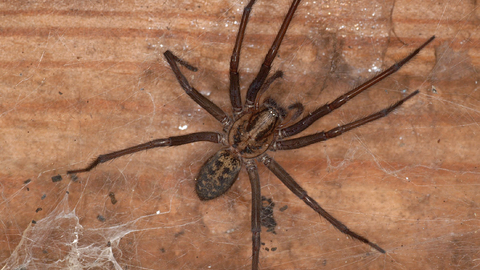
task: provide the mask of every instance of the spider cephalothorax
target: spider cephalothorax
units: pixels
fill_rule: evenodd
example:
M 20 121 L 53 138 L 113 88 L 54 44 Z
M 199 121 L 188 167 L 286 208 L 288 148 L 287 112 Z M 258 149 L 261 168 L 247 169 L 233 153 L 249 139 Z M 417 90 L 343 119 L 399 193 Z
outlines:
M 248 89 L 243 106 L 241 100 L 238 67 L 243 39 L 249 16 L 255 0 L 250 0 L 244 11 L 230 63 L 230 86 L 229 91 L 233 115 L 230 116 L 191 86 L 180 70 L 179 64 L 194 72 L 197 69 L 167 50 L 164 55 L 182 88 L 190 97 L 223 125 L 223 132 L 200 132 L 166 138 L 158 139 L 142 144 L 100 156 L 86 168 L 68 171 L 69 174 L 89 171 L 99 164 L 121 156 L 156 147 L 175 146 L 202 141 L 219 143 L 225 146 L 208 160 L 202 167 L 196 179 L 196 192 L 201 200 L 210 200 L 222 195 L 234 184 L 243 165 L 246 169 L 250 180 L 252 192 L 252 269 L 258 269 L 259 259 L 261 224 L 260 213 L 262 204 L 259 177 L 256 161 L 262 163 L 281 180 L 283 184 L 310 207 L 343 233 L 370 246 L 380 252 L 385 254 L 384 250 L 364 237 L 350 230 L 326 211 L 272 158 L 268 155 L 268 151 L 275 151 L 297 149 L 336 137 L 350 130 L 385 116 L 418 93 L 418 89 L 387 108 L 347 124 L 339 126 L 327 131 L 323 131 L 293 139 L 286 138 L 299 134 L 319 119 L 340 107 L 359 94 L 398 70 L 433 40 L 433 36 L 405 58 L 369 80 L 334 100 L 320 107 L 292 124 L 303 113 L 303 106 L 299 103 L 292 104 L 287 110 L 294 110 L 294 114 L 289 114 L 272 99 L 268 98 L 259 106 L 261 96 L 275 79 L 281 77 L 283 73 L 279 71 L 267 78 L 276 55 L 295 12 L 301 0 L 293 1 L 281 27 L 256 77 Z
M 260 109 L 245 113 L 240 118 L 235 121 L 230 130 L 228 136 L 228 142 L 234 151 L 244 158 L 248 159 L 257 157 L 267 151 L 275 139 L 278 126 L 280 125 L 285 116 L 285 110 L 277 105 L 272 99 L 267 99 Z

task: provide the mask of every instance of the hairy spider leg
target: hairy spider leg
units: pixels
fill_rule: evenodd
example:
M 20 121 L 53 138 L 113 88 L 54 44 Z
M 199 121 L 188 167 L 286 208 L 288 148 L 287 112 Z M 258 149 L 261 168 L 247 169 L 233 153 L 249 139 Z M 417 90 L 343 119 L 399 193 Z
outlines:
M 189 69 L 192 70 L 190 65 L 185 61 L 180 59 L 168 50 L 163 54 L 171 67 L 179 83 L 186 93 L 188 95 L 199 105 L 203 108 L 225 126 L 229 126 L 231 120 L 229 116 L 220 108 L 217 105 L 201 94 L 193 87 L 189 83 L 176 64 L 178 63 L 185 66 Z
M 348 131 L 361 126 L 365 124 L 386 116 L 391 112 L 408 100 L 420 92 L 416 90 L 405 98 L 398 101 L 389 107 L 365 117 L 352 122 L 332 129 L 325 132 L 324 131 L 310 135 L 304 136 L 298 138 L 279 141 L 276 141 L 271 150 L 285 150 L 296 149 L 304 147 L 318 142 L 325 141 L 332 138 L 336 137 Z
M 241 21 L 237 35 L 234 48 L 231 56 L 230 67 L 230 86 L 229 90 L 232 107 L 233 114 L 235 119 L 242 111 L 242 105 L 240 89 L 240 85 L 238 69 L 240 58 L 241 47 L 243 42 L 244 36 L 250 13 L 254 4 L 256 0 L 251 0 L 244 9 Z
M 206 141 L 216 143 L 221 143 L 223 135 L 215 132 L 199 132 L 185 135 L 153 140 L 149 142 L 128 148 L 103 155 L 98 156 L 90 165 L 83 169 L 73 170 L 67 171 L 67 174 L 71 174 L 85 172 L 90 171 L 98 165 L 105 162 L 125 155 L 130 154 L 144 150 L 158 147 L 175 146 L 196 142 L 202 141 Z
M 282 166 L 277 163 L 274 159 L 265 154 L 261 159 L 261 160 L 268 169 L 276 175 L 278 179 L 298 197 L 303 200 L 306 204 L 332 224 L 335 227 L 343 233 L 352 237 L 364 243 L 369 245 L 380 252 L 385 254 L 385 251 L 377 245 L 371 242 L 367 239 L 350 230 L 342 223 L 336 219 L 321 207 L 314 199 L 310 197 L 304 189 L 284 170 Z
M 406 57 L 386 70 L 375 76 L 366 82 L 357 87 L 350 91 L 342 95 L 332 102 L 324 105 L 320 107 L 313 112 L 306 116 L 301 120 L 294 124 L 288 127 L 284 128 L 280 130 L 280 134 L 281 138 L 289 137 L 297 134 L 307 128 L 320 118 L 326 115 L 345 104 L 345 103 L 359 94 L 370 87 L 399 70 L 402 66 L 408 62 L 414 57 L 426 46 L 432 41 L 434 40 L 435 36 L 433 36 L 425 42 L 419 47 L 414 51 Z
M 246 99 L 245 103 L 245 107 L 249 108 L 254 107 L 258 92 L 259 92 L 267 77 L 271 68 L 271 65 L 277 54 L 283 39 L 291 21 L 298 6 L 301 0 L 294 0 L 291 5 L 284 20 L 280 29 L 278 32 L 276 37 L 266 56 L 264 61 L 256 77 L 250 85 L 247 91 Z
M 253 160 L 246 160 L 246 168 L 250 180 L 251 188 L 252 199 L 251 220 L 252 244 L 252 269 L 254 270 L 258 269 L 259 259 L 260 246 L 261 222 L 261 209 L 262 205 L 261 196 L 261 189 L 259 176 L 258 171 L 256 164 Z

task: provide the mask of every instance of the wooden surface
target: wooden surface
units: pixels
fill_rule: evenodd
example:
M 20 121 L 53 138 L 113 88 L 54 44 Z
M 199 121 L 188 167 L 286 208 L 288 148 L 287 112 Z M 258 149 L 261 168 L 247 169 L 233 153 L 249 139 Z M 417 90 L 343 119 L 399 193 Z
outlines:
M 195 87 L 229 113 L 228 84 L 229 59 L 245 1 L 127 1 L 119 3 L 112 1 L 37 1 L 1 3 L 0 30 L 0 125 L 1 161 L 0 182 L 0 264 L 7 269 L 89 268 L 98 269 L 249 269 L 251 261 L 250 190 L 246 172 L 242 172 L 238 181 L 225 197 L 201 203 L 194 193 L 194 179 L 202 163 L 220 147 L 207 143 L 147 151 L 106 163 L 89 173 L 79 174 L 75 182 L 65 174 L 67 170 L 84 166 L 98 155 L 158 138 L 200 131 L 220 131 L 221 126 L 186 95 L 177 83 L 162 54 L 167 48 L 199 68 L 197 73 L 185 72 Z M 262 194 L 274 202 L 275 234 L 262 229 L 261 269 L 473 269 L 479 266 L 480 132 L 480 51 L 479 27 L 480 10 L 475 1 L 303 1 L 274 63 L 274 70 L 282 70 L 286 74 L 266 93 L 285 106 L 297 101 L 304 103 L 307 111 L 322 105 L 402 58 L 433 34 L 437 39 L 396 74 L 356 98 L 304 132 L 308 135 L 380 110 L 418 88 L 421 93 L 389 116 L 330 141 L 299 150 L 272 153 L 273 157 L 326 209 L 352 229 L 378 244 L 388 252 L 384 255 L 340 233 L 293 195 L 270 173 L 260 165 Z M 272 41 L 290 4 L 288 0 L 256 2 L 247 33 L 240 66 L 242 91 L 251 81 Z M 114 192 L 117 203 L 112 204 L 109 192 Z M 52 182 L 55 175 L 60 175 L 64 180 Z

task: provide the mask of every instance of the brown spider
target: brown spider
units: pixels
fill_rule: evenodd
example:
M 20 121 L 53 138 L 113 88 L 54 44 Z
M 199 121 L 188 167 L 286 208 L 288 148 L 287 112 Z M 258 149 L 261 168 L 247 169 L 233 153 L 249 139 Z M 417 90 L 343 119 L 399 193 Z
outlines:
M 167 50 L 164 54 L 180 85 L 190 97 L 223 125 L 223 132 L 201 132 L 155 140 L 125 149 L 100 156 L 85 169 L 71 170 L 66 173 L 71 174 L 89 171 L 101 163 L 132 153 L 157 147 L 176 146 L 201 141 L 206 141 L 222 144 L 226 146 L 206 161 L 196 178 L 196 192 L 201 200 L 208 200 L 216 198 L 228 191 L 238 177 L 241 167 L 245 165 L 251 183 L 252 205 L 252 269 L 258 269 L 261 225 L 260 213 L 262 204 L 259 177 L 255 160 L 261 162 L 281 180 L 285 186 L 339 230 L 343 233 L 368 245 L 384 254 L 385 250 L 349 229 L 327 212 L 272 158 L 266 152 L 271 151 L 297 149 L 338 136 L 350 130 L 380 118 L 384 117 L 420 91 L 415 91 L 392 105 L 376 113 L 333 129 L 293 139 L 285 139 L 301 132 L 323 116 L 340 107 L 348 101 L 370 87 L 398 70 L 436 37 L 433 36 L 405 58 L 361 85 L 342 95 L 335 100 L 320 107 L 297 122 L 289 126 L 290 122 L 296 120 L 303 112 L 303 104 L 296 103 L 289 106 L 287 110 L 294 110 L 294 114 L 289 114 L 271 98 L 266 98 L 260 106 L 260 97 L 274 80 L 282 76 L 282 72 L 278 71 L 268 78 L 269 71 L 295 12 L 301 0 L 294 0 L 290 7 L 281 27 L 256 77 L 249 87 L 246 96 L 246 100 L 243 106 L 241 100 L 238 68 L 241 48 L 251 9 L 256 0 L 251 0 L 244 10 L 230 62 L 230 97 L 233 113 L 231 117 L 191 86 L 178 67 L 177 63 L 192 71 L 197 69 Z

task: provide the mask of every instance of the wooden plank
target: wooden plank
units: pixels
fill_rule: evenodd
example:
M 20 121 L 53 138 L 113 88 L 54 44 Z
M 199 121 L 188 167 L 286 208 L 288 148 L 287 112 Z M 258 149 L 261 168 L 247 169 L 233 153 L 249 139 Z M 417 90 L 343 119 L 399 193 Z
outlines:
M 65 174 L 66 170 L 82 167 L 98 155 L 158 138 L 200 131 L 221 131 L 221 126 L 182 91 L 162 55 L 167 48 L 199 68 L 197 73 L 185 72 L 195 87 L 229 113 L 228 84 L 229 60 L 245 1 L 127 1 L 119 3 L 100 1 L 1 3 L 0 55 L 0 82 L 1 202 L 0 262 L 9 269 L 25 264 L 26 268 L 47 268 L 55 263 L 63 268 L 74 267 L 76 263 L 109 270 L 115 263 L 124 269 L 249 269 L 251 252 L 250 217 L 250 191 L 246 172 L 241 172 L 239 180 L 225 196 L 209 202 L 200 202 L 194 193 L 194 179 L 200 167 L 220 147 L 207 143 L 147 151 L 103 164 L 90 173 L 79 174 L 75 182 Z M 472 1 L 359 1 L 306 1 L 301 4 L 274 63 L 274 70 L 281 70 L 286 74 L 266 92 L 284 106 L 300 101 L 310 112 L 405 56 L 433 34 L 437 39 L 400 71 L 309 128 L 303 134 L 311 134 L 367 115 L 387 106 L 417 89 L 421 92 L 390 116 L 327 142 L 303 149 L 272 153 L 273 157 L 328 211 L 352 229 L 384 248 L 388 254 L 383 255 L 356 241 L 349 240 L 289 192 L 275 177 L 259 164 L 263 195 L 274 201 L 275 234 L 262 230 L 261 269 L 393 269 L 474 268 L 480 239 L 477 235 L 480 161 L 478 72 L 480 68 L 479 9 Z M 240 67 L 243 97 L 280 25 L 291 1 L 280 0 L 256 2 L 247 32 Z M 63 181 L 51 182 L 55 175 L 62 175 Z M 116 204 L 112 204 L 110 192 L 115 194 Z

